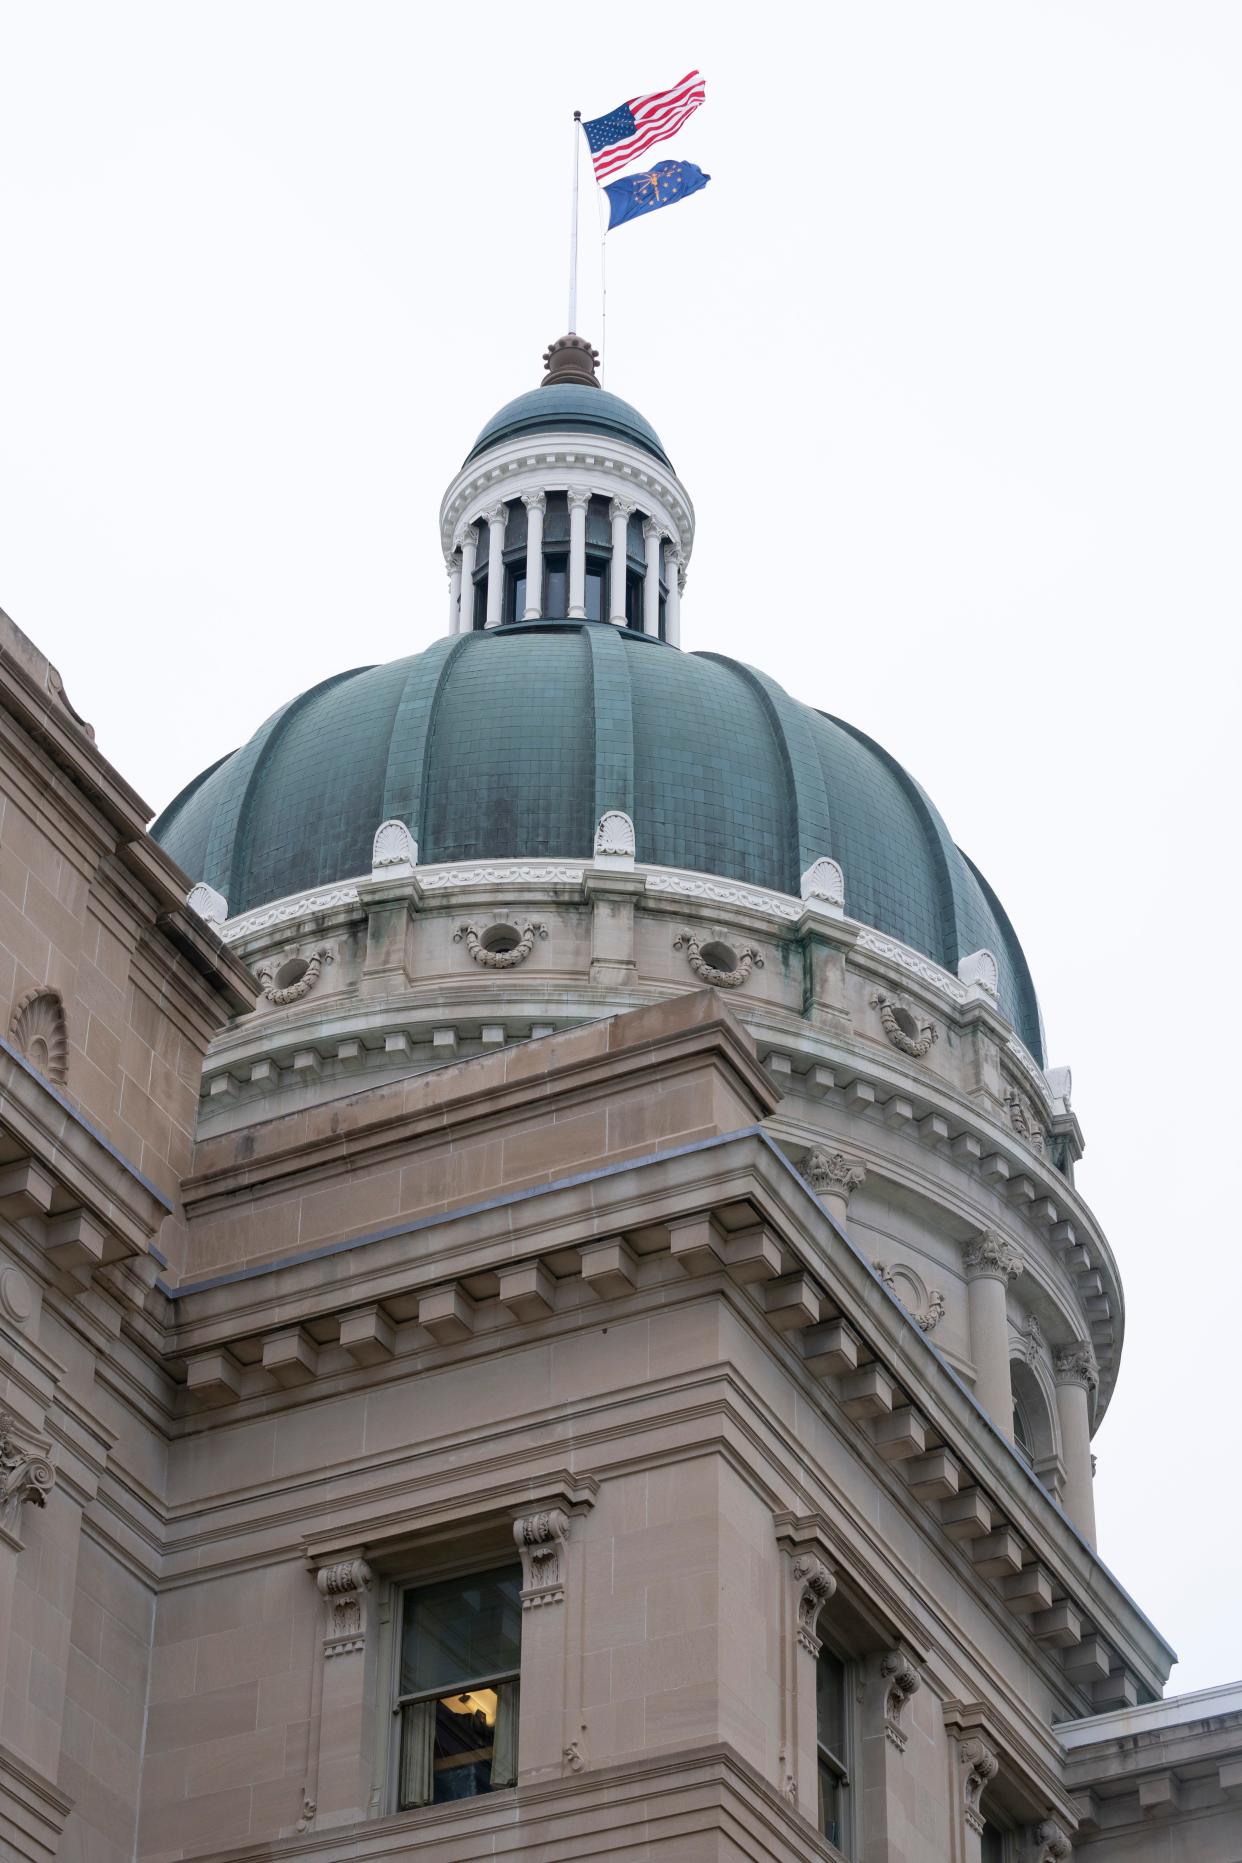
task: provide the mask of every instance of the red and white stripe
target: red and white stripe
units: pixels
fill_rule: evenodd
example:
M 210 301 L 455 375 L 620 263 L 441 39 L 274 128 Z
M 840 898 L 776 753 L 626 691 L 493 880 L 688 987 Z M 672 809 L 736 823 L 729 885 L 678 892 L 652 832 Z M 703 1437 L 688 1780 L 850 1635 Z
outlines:
M 624 141 L 601 150 L 592 157 L 597 179 L 601 184 L 634 161 L 649 147 L 674 135 L 705 98 L 705 83 L 697 70 L 689 73 L 671 89 L 628 100 L 627 105 L 636 122 L 635 133 Z

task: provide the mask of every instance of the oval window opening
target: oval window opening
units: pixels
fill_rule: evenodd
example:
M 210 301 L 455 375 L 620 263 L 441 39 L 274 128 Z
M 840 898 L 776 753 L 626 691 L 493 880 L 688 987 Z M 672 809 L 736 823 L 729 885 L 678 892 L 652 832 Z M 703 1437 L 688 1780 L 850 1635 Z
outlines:
M 506 924 L 490 926 L 481 936 L 480 943 L 486 951 L 499 954 L 503 954 L 513 951 L 521 941 L 521 935 L 516 927 Z
M 725 972 L 733 972 L 738 966 L 738 956 L 735 950 L 723 942 L 714 941 L 701 946 L 701 956 L 706 963 L 713 968 Z
M 274 981 L 277 989 L 287 989 L 301 980 L 308 969 L 308 961 L 301 958 L 293 958 L 285 962 L 276 973 Z
M 919 1029 L 915 1018 L 908 1009 L 901 1006 L 894 1006 L 892 1013 L 895 1021 L 900 1029 L 909 1039 L 917 1039 L 919 1035 Z

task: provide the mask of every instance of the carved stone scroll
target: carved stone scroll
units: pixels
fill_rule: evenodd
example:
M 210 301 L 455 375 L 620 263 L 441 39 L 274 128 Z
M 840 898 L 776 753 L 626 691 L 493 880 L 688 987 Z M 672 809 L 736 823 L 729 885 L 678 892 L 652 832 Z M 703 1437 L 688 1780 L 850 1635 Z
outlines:
M 959 1759 L 963 1797 L 963 1815 L 968 1828 L 982 1835 L 985 1821 L 980 1808 L 982 1793 L 999 1771 L 999 1760 L 992 1748 L 980 1737 L 972 1737 L 959 1743 Z
M 900 1753 L 905 1751 L 908 1735 L 902 1724 L 902 1718 L 909 1701 L 922 1685 L 921 1673 L 906 1653 L 898 1648 L 885 1653 L 880 1662 L 880 1676 L 886 1687 L 884 1710 L 885 1737 Z
M 570 1519 L 563 1509 L 553 1508 L 523 1516 L 514 1523 L 514 1535 L 522 1562 L 523 1580 L 520 1596 L 523 1611 L 564 1602 L 565 1556 Z
M 816 1628 L 820 1612 L 836 1591 L 836 1578 L 827 1565 L 812 1554 L 804 1553 L 794 1558 L 791 1569 L 796 1601 L 796 1638 L 799 1647 L 818 1659 L 821 1647 Z
M 371 1570 L 363 1559 L 356 1558 L 320 1567 L 316 1574 L 316 1583 L 328 1606 L 328 1619 L 324 1642 L 324 1659 L 362 1651 L 365 1643 L 364 1600 L 372 1580 Z
M 20 1441 L 18 1420 L 9 1412 L 0 1412 L 0 1528 L 10 1540 L 15 1540 L 20 1509 L 25 1505 L 43 1508 L 55 1483 L 55 1473 L 49 1460 Z

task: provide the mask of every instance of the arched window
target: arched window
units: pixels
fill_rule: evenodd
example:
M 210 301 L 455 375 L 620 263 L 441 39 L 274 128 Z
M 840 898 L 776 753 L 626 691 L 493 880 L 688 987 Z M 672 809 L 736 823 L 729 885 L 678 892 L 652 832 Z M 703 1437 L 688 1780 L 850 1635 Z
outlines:
M 1045 1487 L 1054 1492 L 1060 1446 L 1054 1394 L 1041 1377 L 1041 1368 L 1031 1364 L 1023 1354 L 1011 1358 L 1010 1366 L 1013 1401 L 1013 1441 L 1018 1453 Z

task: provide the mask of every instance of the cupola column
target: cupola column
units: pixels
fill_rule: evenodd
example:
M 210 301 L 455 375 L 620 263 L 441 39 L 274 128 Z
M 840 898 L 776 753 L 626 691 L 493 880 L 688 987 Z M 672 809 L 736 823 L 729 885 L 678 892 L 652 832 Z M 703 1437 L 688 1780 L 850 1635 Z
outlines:
M 645 571 L 643 627 L 646 634 L 659 637 L 659 623 L 660 542 L 662 533 L 659 524 L 649 517 L 644 523 L 643 530 L 645 545 Z
M 1066 1515 L 1091 1546 L 1097 1544 L 1090 1443 L 1090 1393 L 1098 1383 L 1098 1370 L 1091 1345 L 1082 1343 L 1055 1351 L 1054 1358 L 1057 1408 L 1061 1434 L 1062 1459 L 1066 1470 L 1062 1501 Z
M 1013 1441 L 1013 1402 L 1008 1341 L 1007 1288 L 1023 1271 L 1022 1257 L 1016 1248 L 992 1231 L 985 1231 L 966 1246 L 963 1258 L 968 1287 L 971 1356 L 976 1370 L 974 1396 L 995 1426 L 1008 1440 Z
M 485 513 L 489 528 L 488 582 L 485 626 L 489 629 L 499 626 L 503 616 L 504 573 L 503 556 L 504 535 L 508 517 L 507 508 L 502 502 Z
M 445 557 L 446 570 L 449 578 L 449 633 L 453 634 L 459 631 L 460 625 L 461 579 L 461 559 L 456 553 Z
M 590 499 L 589 491 L 571 489 L 567 494 L 570 518 L 570 545 L 568 614 L 570 619 L 585 619 L 586 549 L 587 510 Z
M 682 563 L 680 547 L 670 540 L 665 549 L 665 561 L 667 585 L 665 638 L 670 645 L 679 646 L 680 580 L 682 573 Z
M 464 530 L 460 543 L 460 570 L 458 620 L 457 631 L 463 633 L 474 630 L 474 578 L 476 566 L 477 542 L 477 533 L 473 524 L 468 524 Z
M 616 625 L 625 626 L 627 621 L 626 610 L 627 579 L 628 525 L 635 508 L 634 504 L 625 500 L 614 498 L 610 504 L 611 534 L 612 539 L 610 620 Z
M 532 621 L 542 618 L 542 556 L 543 526 L 546 503 L 546 493 L 540 491 L 524 494 L 522 501 L 527 511 L 526 600 L 521 620 Z

